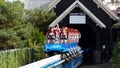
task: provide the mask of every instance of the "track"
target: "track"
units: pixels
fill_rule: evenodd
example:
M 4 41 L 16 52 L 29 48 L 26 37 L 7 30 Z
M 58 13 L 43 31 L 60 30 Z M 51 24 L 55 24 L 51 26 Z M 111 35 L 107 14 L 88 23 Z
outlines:
M 76 68 L 81 64 L 83 60 L 82 61 L 83 57 L 82 52 L 84 51 L 79 51 L 79 55 L 78 55 L 75 57 L 67 57 L 63 58 L 61 57 L 62 55 L 61 54 L 55 55 L 51 57 L 46 58 L 33 63 L 23 66 L 19 67 L 20 68 Z

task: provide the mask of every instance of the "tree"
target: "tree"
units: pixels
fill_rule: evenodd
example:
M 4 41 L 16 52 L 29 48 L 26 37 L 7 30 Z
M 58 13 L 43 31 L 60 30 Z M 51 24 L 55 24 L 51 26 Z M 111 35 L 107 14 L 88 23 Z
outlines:
M 0 3 L 2 3 L 6 0 L 0 0 Z
M 22 19 L 23 15 L 23 9 L 24 5 L 18 1 L 16 2 L 12 2 L 14 3 L 9 2 L 5 2 L 1 4 L 0 5 L 0 28 L 9 28 L 15 26 L 16 24 L 17 23 Z
M 25 14 L 24 5 L 19 1 L 15 1 L 17 2 L 5 2 L 1 4 L 0 5 L 0 50 L 3 49 L 5 50 L 6 49 L 21 48 L 28 47 L 43 46 L 44 44 L 45 35 L 44 37 L 45 30 L 47 30 L 48 24 L 55 18 L 55 14 L 54 11 L 49 12 L 46 10 L 34 9 L 36 10 L 27 10 L 26 12 L 26 16 Z
M 36 46 L 43 46 L 44 44 L 45 38 L 45 34 L 48 29 L 48 25 L 53 21 L 56 15 L 54 11 L 53 10 L 49 12 L 48 11 L 47 9 L 43 10 L 37 9 L 33 9 L 35 10 L 25 10 L 26 15 L 25 16 L 26 20 L 31 23 L 35 25 L 35 27 L 36 27 L 34 31 L 31 39 L 29 39 L 29 43 L 28 41 L 29 46 L 34 48 Z
M 44 52 L 43 48 L 44 48 L 45 37 L 45 33 L 48 28 L 48 25 L 53 21 L 56 16 L 54 15 L 56 15 L 54 11 L 53 10 L 49 12 L 48 11 L 47 9 L 43 10 L 37 9 L 33 9 L 35 10 L 25 10 L 25 14 L 26 12 L 25 17 L 27 21 L 28 22 L 34 24 L 35 28 L 33 31 L 31 38 L 29 38 L 28 43 L 29 47 L 35 48 L 34 49 L 35 55 L 34 53 L 35 57 L 35 61 L 36 60 L 40 59 L 41 56 L 43 56 L 43 54 L 41 55 L 39 54 Z M 42 48 L 40 51 L 41 46 Z
M 15 29 L 16 26 L 19 25 L 18 28 L 20 25 L 19 24 L 23 25 L 21 23 L 24 21 L 23 16 L 23 4 L 18 1 L 12 3 L 8 2 L 5 2 L 1 4 L 0 5 L 0 49 L 11 49 L 22 46 L 23 45 L 25 45 L 21 43 L 24 42 L 20 39 L 20 35 L 19 37 L 17 31 L 18 30 L 20 29 Z
M 42 31 L 46 31 L 48 27 L 48 26 L 56 17 L 56 15 L 54 11 L 53 10 L 51 11 L 46 10 L 48 9 L 43 10 L 37 9 L 33 9 L 35 10 L 26 10 L 26 17 L 27 21 L 28 21 L 35 24 L 36 28 L 37 27 Z

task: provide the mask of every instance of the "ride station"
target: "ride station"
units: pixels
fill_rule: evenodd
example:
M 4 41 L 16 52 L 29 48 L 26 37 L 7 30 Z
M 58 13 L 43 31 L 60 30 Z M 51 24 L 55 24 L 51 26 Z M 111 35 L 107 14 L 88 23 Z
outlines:
M 102 53 L 103 48 L 104 50 L 104 45 L 106 50 L 107 48 L 109 52 L 109 54 L 112 52 L 113 43 L 117 40 L 116 36 L 116 32 L 115 31 L 112 27 L 113 27 L 113 24 L 115 24 L 119 18 L 116 14 L 112 11 L 99 0 L 65 0 L 61 0 L 55 7 L 54 9 L 56 13 L 57 17 L 49 26 L 49 27 L 53 27 L 55 26 L 60 28 L 65 27 L 74 28 L 81 32 L 81 38 L 79 40 L 78 47 L 79 45 L 82 49 L 86 51 L 86 52 L 82 53 L 84 54 L 84 62 L 87 63 L 101 63 L 102 61 L 102 57 L 101 59 Z M 109 55 L 110 56 L 106 58 L 109 59 L 111 58 L 111 55 Z M 99 58 L 96 58 L 97 57 Z
M 110 53 L 112 52 L 110 49 L 112 45 L 116 39 L 116 33 L 112 27 L 114 27 L 113 26 L 119 18 L 116 14 L 115 14 L 106 6 L 99 0 L 59 0 L 52 4 L 51 5 L 50 11 L 52 8 L 56 12 L 57 18 L 49 25 L 49 29 L 46 34 L 45 55 L 46 57 L 47 58 L 40 61 L 21 67 L 22 68 L 28 68 L 26 67 L 33 68 L 49 68 L 53 67 L 58 68 L 64 67 L 62 68 L 76 68 L 82 63 L 89 63 L 87 64 L 96 63 L 101 63 L 102 61 L 101 55 L 103 49 L 108 49 L 108 54 L 109 52 L 107 59 L 109 59 L 111 58 Z

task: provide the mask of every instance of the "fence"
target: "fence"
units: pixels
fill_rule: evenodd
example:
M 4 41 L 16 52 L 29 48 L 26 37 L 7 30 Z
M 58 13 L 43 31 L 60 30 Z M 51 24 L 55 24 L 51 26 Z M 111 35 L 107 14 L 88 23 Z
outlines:
M 17 67 L 22 66 L 37 60 L 44 58 L 44 54 L 42 53 L 44 53 L 43 49 L 44 51 L 43 47 L 37 47 L 37 49 L 31 48 L 17 49 L 12 50 L 0 51 L 0 68 L 19 68 Z

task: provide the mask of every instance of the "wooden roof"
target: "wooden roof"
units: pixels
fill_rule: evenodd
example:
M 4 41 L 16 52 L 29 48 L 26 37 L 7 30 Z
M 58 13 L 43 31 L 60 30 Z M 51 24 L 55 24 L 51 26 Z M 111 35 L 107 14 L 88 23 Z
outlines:
M 55 26 L 64 18 L 76 7 L 78 7 L 82 9 L 92 20 L 96 23 L 96 25 L 100 26 L 102 28 L 106 28 L 106 26 L 93 14 L 88 8 L 87 10 L 87 6 L 86 8 L 79 0 L 77 0 L 72 4 L 61 14 L 59 15 L 61 16 L 56 17 L 58 18 L 54 20 L 49 26 L 50 27 L 54 27 Z

